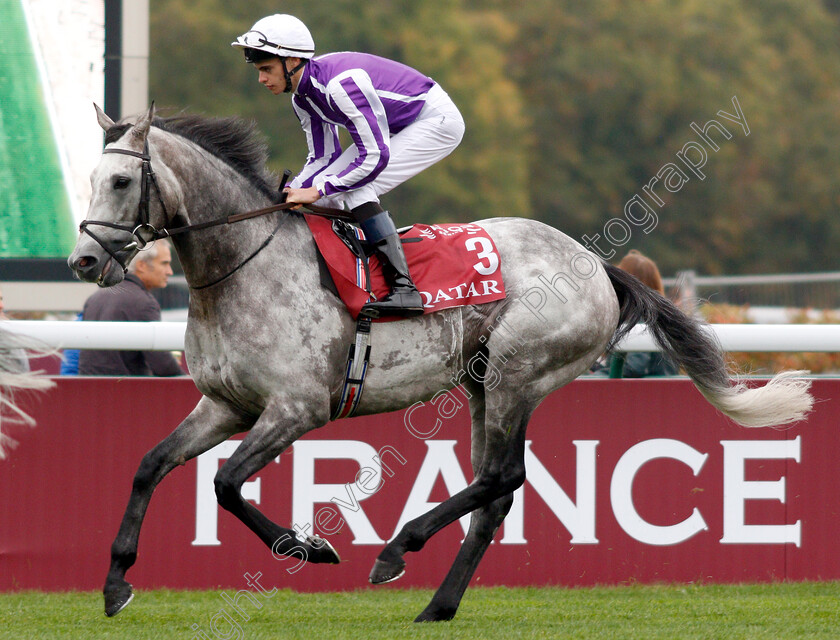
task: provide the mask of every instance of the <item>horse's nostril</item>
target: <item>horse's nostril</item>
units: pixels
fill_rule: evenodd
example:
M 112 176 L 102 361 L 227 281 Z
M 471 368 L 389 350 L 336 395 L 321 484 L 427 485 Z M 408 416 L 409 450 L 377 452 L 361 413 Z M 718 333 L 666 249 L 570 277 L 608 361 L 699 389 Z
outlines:
M 95 257 L 89 256 L 84 256 L 75 260 L 72 266 L 77 269 L 87 269 L 95 265 L 97 261 Z

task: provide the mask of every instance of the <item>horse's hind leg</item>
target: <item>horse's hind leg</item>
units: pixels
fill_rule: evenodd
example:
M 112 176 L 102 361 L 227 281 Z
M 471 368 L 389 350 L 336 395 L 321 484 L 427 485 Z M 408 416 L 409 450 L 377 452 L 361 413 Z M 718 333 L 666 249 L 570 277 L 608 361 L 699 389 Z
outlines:
M 237 432 L 249 429 L 252 421 L 205 397 L 182 423 L 168 436 L 145 455 L 135 475 L 130 498 L 117 535 L 111 547 L 111 563 L 104 588 L 105 612 L 108 616 L 116 615 L 129 603 L 133 596 L 130 585 L 125 579 L 126 572 L 135 563 L 139 535 L 145 513 L 153 492 L 157 485 L 172 469 L 218 444 Z
M 466 538 L 459 551 L 455 560 L 446 577 L 429 604 L 414 622 L 426 622 L 450 620 L 455 616 L 461 600 L 479 563 L 511 507 L 513 500 L 512 493 L 496 500 L 472 513 L 470 529 Z
M 391 581 L 403 573 L 405 564 L 403 557 L 406 552 L 420 550 L 429 538 L 442 528 L 466 514 L 492 503 L 510 494 L 523 484 L 525 477 L 524 456 L 525 430 L 531 414 L 536 405 L 517 400 L 516 393 L 500 394 L 495 392 L 487 400 L 489 404 L 485 416 L 485 430 L 484 451 L 479 469 L 472 483 L 467 488 L 451 497 L 427 513 L 407 523 L 395 538 L 389 542 L 378 557 L 370 574 L 370 581 L 375 584 Z M 476 552 L 482 547 L 478 542 L 475 547 Z
M 219 504 L 238 518 L 247 526 L 276 554 L 284 555 L 298 558 L 299 562 L 328 563 L 339 563 L 340 558 L 328 541 L 297 531 L 280 526 L 270 520 L 255 507 L 241 497 L 241 487 L 249 477 L 264 467 L 304 434 L 326 422 L 326 417 L 320 419 L 303 410 L 297 414 L 292 407 L 306 405 L 306 402 L 275 402 L 270 404 L 234 453 L 219 470 L 214 481 Z M 297 523 L 303 527 L 311 523 Z
M 513 494 L 508 494 L 472 512 L 470 528 L 453 564 L 443 582 L 426 608 L 414 621 L 418 622 L 451 620 L 454 616 L 463 596 L 476 569 L 499 527 L 510 509 L 513 499 Z M 466 385 L 471 395 L 470 403 L 471 421 L 471 462 L 474 475 L 478 475 L 483 460 L 486 441 L 485 436 L 485 405 L 484 390 L 479 384 L 468 385 Z

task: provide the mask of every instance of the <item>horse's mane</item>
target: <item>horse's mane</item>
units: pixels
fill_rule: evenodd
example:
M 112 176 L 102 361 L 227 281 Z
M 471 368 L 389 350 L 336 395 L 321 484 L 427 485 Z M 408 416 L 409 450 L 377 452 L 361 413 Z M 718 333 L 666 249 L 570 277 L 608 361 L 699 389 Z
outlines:
M 227 163 L 273 201 L 279 200 L 276 188 L 276 177 L 267 170 L 268 149 L 265 140 L 259 133 L 254 121 L 247 121 L 239 117 L 212 117 L 190 114 L 182 114 L 168 117 L 155 117 L 152 122 L 153 126 L 167 132 L 181 136 Z M 131 127 L 132 123 L 119 123 L 108 129 L 105 135 L 105 145 L 118 141 Z

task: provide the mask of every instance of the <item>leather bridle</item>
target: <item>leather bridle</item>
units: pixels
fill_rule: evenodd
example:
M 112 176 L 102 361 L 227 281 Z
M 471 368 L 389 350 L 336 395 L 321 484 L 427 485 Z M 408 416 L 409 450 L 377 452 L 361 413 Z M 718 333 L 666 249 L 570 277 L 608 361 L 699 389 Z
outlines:
M 103 154 L 111 153 L 127 155 L 139 158 L 142 162 L 141 172 L 140 201 L 138 207 L 138 217 L 133 225 L 125 225 L 105 221 L 85 220 L 80 224 L 80 231 L 86 233 L 94 240 L 127 272 L 128 268 L 118 254 L 137 248 L 140 252 L 155 241 L 188 232 L 236 222 L 280 211 L 286 211 L 300 207 L 300 204 L 283 202 L 260 209 L 203 222 L 169 229 L 165 227 L 159 230 L 150 224 L 149 214 L 151 199 L 151 189 L 153 185 L 164 214 L 164 221 L 170 219 L 154 172 L 152 168 L 147 140 L 142 153 L 126 149 L 116 148 L 104 148 Z M 115 251 L 109 247 L 107 243 L 90 229 L 91 226 L 101 226 L 128 232 L 134 238 L 120 249 Z M 270 243 L 286 218 L 281 216 L 276 227 L 260 247 L 226 274 L 209 283 L 198 286 L 189 285 L 191 289 L 204 289 L 219 283 L 228 278 L 251 260 Z M 341 210 L 309 204 L 304 206 L 311 214 L 353 222 L 354 218 L 348 213 Z
M 142 153 L 126 149 L 112 148 L 103 149 L 103 154 L 113 153 L 133 156 L 142 160 L 140 191 L 141 195 L 138 207 L 138 217 L 133 225 L 124 225 L 103 221 L 85 220 L 80 223 L 80 231 L 86 233 L 102 247 L 126 272 L 127 266 L 118 254 L 136 248 L 141 251 L 151 242 L 169 235 L 166 230 L 159 231 L 150 224 L 149 215 L 151 196 L 150 187 L 154 186 L 166 220 L 168 215 L 155 174 L 152 168 L 147 140 Z M 101 238 L 90 229 L 91 226 L 102 226 L 128 232 L 134 239 L 116 252 Z

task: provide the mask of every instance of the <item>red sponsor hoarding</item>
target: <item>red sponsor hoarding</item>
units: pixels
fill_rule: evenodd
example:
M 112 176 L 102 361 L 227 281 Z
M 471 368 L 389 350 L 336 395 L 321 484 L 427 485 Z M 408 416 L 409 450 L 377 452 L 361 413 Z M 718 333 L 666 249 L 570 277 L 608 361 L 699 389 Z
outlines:
M 840 413 L 832 399 L 840 389 L 840 380 L 815 380 L 816 409 L 808 422 L 785 430 L 740 428 L 716 412 L 685 379 L 641 380 L 579 380 L 547 398 L 528 427 L 527 481 L 476 574 L 475 584 L 582 585 L 664 581 L 740 582 L 785 579 L 840 579 L 840 559 L 831 551 L 840 528 L 840 499 L 834 489 L 840 449 L 836 429 Z M 247 588 L 248 576 L 260 575 L 260 585 L 308 591 L 353 589 L 365 586 L 375 556 L 402 524 L 464 487 L 472 476 L 469 461 L 469 413 L 458 390 L 408 411 L 339 421 L 308 435 L 244 485 L 242 494 L 278 523 L 327 536 L 342 558 L 340 566 L 301 565 L 296 558 L 276 558 L 244 525 L 216 505 L 212 477 L 237 444 L 229 441 L 174 471 L 156 489 L 141 533 L 138 560 L 127 576 L 137 588 Z M 35 429 L 15 425 L 8 432 L 19 444 L 0 465 L 0 589 L 101 589 L 109 562 L 109 554 L 140 459 L 190 411 L 200 396 L 190 380 L 61 378 L 52 392 L 22 398 L 24 407 L 38 420 Z M 421 552 L 408 554 L 406 575 L 394 586 L 438 586 L 464 538 L 466 519 L 439 532 Z

